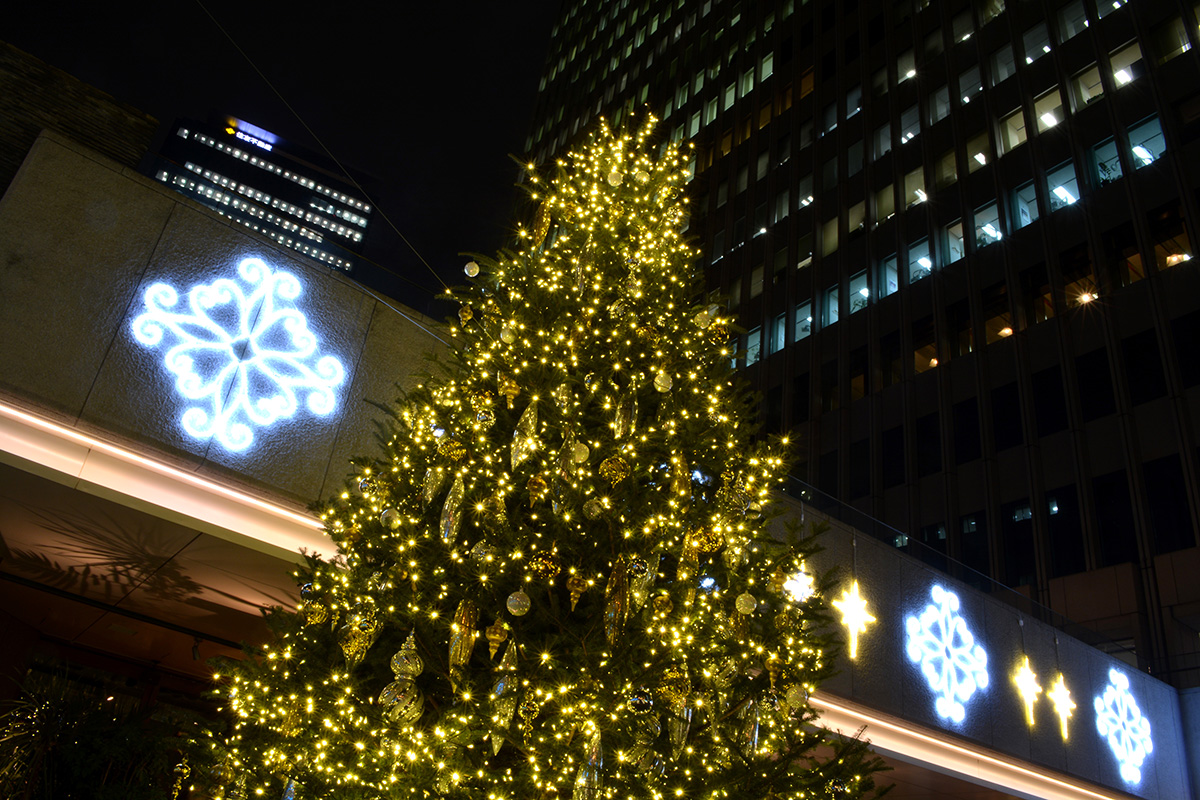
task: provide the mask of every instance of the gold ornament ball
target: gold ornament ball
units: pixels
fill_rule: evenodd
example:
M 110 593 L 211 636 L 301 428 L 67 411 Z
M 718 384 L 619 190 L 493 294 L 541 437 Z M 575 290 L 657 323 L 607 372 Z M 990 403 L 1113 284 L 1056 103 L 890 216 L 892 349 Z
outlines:
M 466 454 L 467 450 L 465 445 L 458 441 L 453 439 L 445 439 L 438 445 L 438 454 L 451 461 L 460 461 Z
M 590 451 L 586 444 L 576 443 L 572 450 L 571 456 L 574 463 L 579 464 L 586 462 L 590 454 Z
M 402 516 L 399 511 L 394 508 L 387 508 L 381 513 L 379 518 L 382 525 L 389 530 L 398 530 L 402 524 Z
M 614 187 L 618 187 L 623 183 L 624 177 L 619 171 L 614 171 L 609 173 L 607 179 L 609 184 Z
M 747 592 L 738 596 L 736 600 L 736 607 L 738 612 L 744 615 L 748 615 L 754 612 L 757 606 L 757 599 L 751 594 Z
M 635 174 L 635 180 L 640 184 L 645 185 L 650 181 L 650 177 L 649 173 L 643 170 L 638 170 Z
M 479 274 L 480 270 L 479 264 L 472 260 L 468 262 L 464 267 L 464 273 L 469 277 L 475 277 Z
M 518 617 L 523 616 L 531 609 L 531 598 L 524 592 L 519 590 L 509 595 L 506 601 L 506 606 L 509 612 Z
M 465 325 L 473 318 L 474 314 L 473 310 L 468 304 L 460 307 L 458 314 L 461 324 Z
M 551 580 L 560 572 L 561 568 L 560 560 L 556 554 L 551 552 L 543 552 L 534 556 L 531 560 L 529 566 L 529 571 L 535 580 Z
M 604 510 L 603 502 L 597 498 L 592 498 L 584 503 L 583 510 L 585 515 L 590 519 L 597 519 L 603 514 Z
M 712 526 L 696 526 L 689 531 L 688 538 L 689 545 L 698 552 L 707 554 L 716 552 L 723 546 L 725 542 L 723 533 Z
M 613 456 L 603 461 L 600 465 L 598 471 L 601 477 L 608 481 L 614 486 L 626 478 L 631 474 L 631 469 L 628 463 L 620 456 Z
M 652 602 L 653 609 L 656 614 L 664 616 L 670 615 L 674 607 L 671 597 L 667 594 L 660 594 L 655 597 Z
M 656 374 L 654 381 L 654 388 L 661 393 L 665 393 L 670 391 L 673 385 L 673 379 L 669 372 L 661 371 Z

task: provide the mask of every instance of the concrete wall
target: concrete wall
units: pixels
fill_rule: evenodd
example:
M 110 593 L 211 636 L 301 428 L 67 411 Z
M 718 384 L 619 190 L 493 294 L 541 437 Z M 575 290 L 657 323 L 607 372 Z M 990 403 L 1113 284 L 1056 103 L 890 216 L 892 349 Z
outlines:
M 823 549 L 810 564 L 817 574 L 834 569 L 838 578 L 827 599 L 837 601 L 855 578 L 875 620 L 860 636 L 855 660 L 843 655 L 838 665 L 842 672 L 820 688 L 875 710 L 969 741 L 1006 755 L 1137 796 L 1155 800 L 1195 797 L 1187 768 L 1189 749 L 1196 748 L 1195 718 L 1187 730 L 1177 690 L 995 598 L 971 588 L 880 541 L 787 498 L 780 499 L 786 510 L 778 524 L 828 522 L 833 526 L 819 541 Z M 934 585 L 954 593 L 959 601 L 958 616 L 974 641 L 986 653 L 987 684 L 962 701 L 964 714 L 960 723 L 939 715 L 935 703 L 936 695 L 918 663 L 908 657 L 910 619 L 918 619 L 933 600 Z M 1107 738 L 1097 729 L 1097 697 L 1103 699 L 1114 670 L 1129 681 L 1128 695 L 1149 725 L 1153 749 L 1141 764 L 1138 781 L 1126 780 Z M 1030 724 L 1014 678 L 1026 656 L 1042 690 L 1034 705 L 1034 722 Z M 1046 694 L 1060 673 L 1075 704 L 1064 739 L 1058 718 Z
M 0 390 L 11 399 L 104 438 L 122 440 L 182 468 L 242 484 L 270 496 L 306 504 L 340 490 L 351 456 L 375 454 L 375 435 L 382 413 L 366 401 L 388 402 L 425 367 L 424 353 L 444 347 L 433 322 L 395 304 L 385 304 L 349 279 L 294 254 L 61 135 L 46 131 L 36 142 L 0 204 Z M 166 283 L 180 294 L 173 311 L 185 311 L 189 289 L 227 279 L 249 294 L 253 288 L 236 270 L 248 258 L 261 259 L 274 272 L 289 272 L 299 282 L 300 294 L 293 302 L 317 338 L 319 353 L 337 358 L 344 367 L 344 380 L 334 388 L 336 409 L 323 417 L 305 407 L 306 392 L 298 392 L 299 411 L 269 427 L 254 428 L 254 444 L 241 452 L 187 433 L 181 423 L 186 409 L 202 404 L 182 398 L 163 359 L 179 337 L 149 347 L 136 339 L 132 323 L 147 310 L 146 291 L 151 285 Z M 234 304 L 218 305 L 204 313 L 220 326 L 230 327 Z M 200 355 L 196 367 L 199 372 L 216 368 Z M 250 393 L 271 393 L 257 386 Z

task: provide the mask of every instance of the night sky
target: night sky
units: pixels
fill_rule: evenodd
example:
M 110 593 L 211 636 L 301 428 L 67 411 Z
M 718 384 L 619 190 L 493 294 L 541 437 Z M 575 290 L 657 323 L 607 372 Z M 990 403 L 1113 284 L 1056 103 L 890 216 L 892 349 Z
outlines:
M 378 206 L 448 284 L 463 283 L 461 251 L 492 252 L 508 243 L 520 192 L 513 187 L 519 172 L 508 155 L 523 156 L 540 74 L 559 0 L 522 0 L 518 3 L 434 2 L 357 3 L 303 7 L 297 4 L 183 0 L 171 3 L 142 1 L 117 3 L 11 3 L 0 23 L 0 38 L 156 117 L 164 126 L 179 116 L 205 120 L 215 111 L 239 117 L 316 151 L 320 147 L 286 106 L 290 105 L 340 161 L 371 176 L 366 186 Z M 445 313 L 430 301 L 439 283 L 395 234 L 388 231 L 381 242 L 381 262 L 399 277 L 362 278 L 417 309 L 442 317 Z M 205 12 L 206 8 L 282 94 L 278 97 Z M 371 225 L 388 227 L 378 213 Z

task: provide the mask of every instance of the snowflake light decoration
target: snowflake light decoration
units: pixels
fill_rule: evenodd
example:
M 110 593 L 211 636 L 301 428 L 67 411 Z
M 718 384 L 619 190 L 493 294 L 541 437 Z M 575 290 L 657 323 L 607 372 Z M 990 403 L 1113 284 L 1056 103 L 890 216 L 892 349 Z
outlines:
M 301 394 L 309 412 L 322 416 L 330 414 L 338 404 L 333 389 L 344 381 L 345 371 L 339 359 L 317 353 L 318 338 L 309 330 L 305 315 L 293 304 L 302 292 L 299 281 L 287 271 L 274 270 L 259 258 L 246 258 L 237 266 L 242 283 L 226 278 L 192 287 L 186 294 L 186 307 L 181 307 L 178 291 L 164 282 L 151 285 L 144 294 L 146 310 L 132 322 L 133 335 L 144 347 L 157 347 L 169 335 L 174 342 L 164 356 L 164 366 L 176 376 L 175 388 L 184 399 L 195 402 L 182 413 L 181 423 L 188 434 L 199 439 L 216 438 L 227 450 L 244 452 L 254 441 L 253 427 L 264 427 L 298 412 Z
M 1109 682 L 1102 695 L 1094 698 L 1097 728 L 1100 735 L 1106 737 L 1110 748 L 1120 765 L 1120 776 L 1128 783 L 1138 784 L 1141 779 L 1141 767 L 1146 757 L 1153 749 L 1150 723 L 1142 714 L 1129 688 L 1129 677 L 1116 669 L 1110 669 Z
M 907 643 L 906 652 L 911 661 L 919 665 L 930 688 L 937 695 L 935 709 L 940 717 L 960 723 L 965 719 L 965 705 L 975 692 L 988 686 L 987 653 L 975 641 L 974 636 L 959 612 L 960 600 L 956 594 L 935 584 L 931 589 L 932 602 L 918 615 L 911 615 L 906 618 Z

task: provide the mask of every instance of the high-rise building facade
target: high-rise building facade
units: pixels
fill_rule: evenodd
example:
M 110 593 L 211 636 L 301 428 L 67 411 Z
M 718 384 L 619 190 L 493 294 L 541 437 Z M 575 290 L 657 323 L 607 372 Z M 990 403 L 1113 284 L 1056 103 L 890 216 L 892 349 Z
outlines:
M 648 107 L 669 133 L 696 142 L 690 230 L 700 248 L 706 289 L 734 309 L 742 327 L 744 373 L 763 393 L 761 419 L 767 432 L 792 432 L 797 478 L 894 527 L 896 546 L 943 554 L 1135 649 L 1140 666 L 1179 686 L 1200 685 L 1200 549 L 1196 548 L 1200 501 L 1200 283 L 1191 240 L 1197 235 L 1200 131 L 1200 6 L 1172 0 L 811 0 L 575 0 L 564 4 L 544 74 L 528 153 L 543 163 L 585 133 L 600 115 L 618 123 Z
M 183 119 L 175 121 L 163 145 L 161 156 L 152 166 L 151 176 L 224 215 L 290 248 L 330 266 L 350 271 L 362 247 L 373 210 L 342 177 L 319 163 L 325 159 L 248 122 L 230 117 L 207 123 Z

